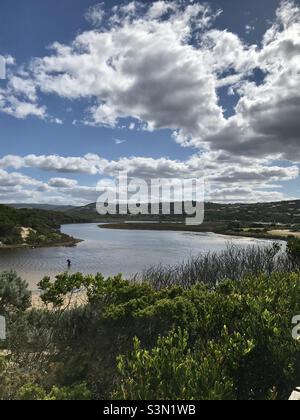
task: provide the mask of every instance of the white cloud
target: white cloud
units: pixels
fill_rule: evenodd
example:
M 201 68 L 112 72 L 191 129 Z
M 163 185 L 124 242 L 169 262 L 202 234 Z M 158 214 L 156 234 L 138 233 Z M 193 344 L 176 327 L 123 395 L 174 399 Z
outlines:
M 37 92 L 36 87 L 33 81 L 32 80 L 23 78 L 19 76 L 12 76 L 9 80 L 9 81 L 8 85 L 11 90 L 25 96 L 29 101 L 35 102 L 37 99 Z
M 246 81 L 239 86 L 237 91 L 240 96 L 235 115 L 228 119 L 224 127 L 217 133 L 205 139 L 209 145 L 215 149 L 224 149 L 229 151 L 233 154 L 243 155 L 262 156 L 285 159 L 296 162 L 300 161 L 299 141 L 300 125 L 299 117 L 300 107 L 300 8 L 286 1 L 279 10 L 277 20 L 265 36 L 263 45 L 258 55 L 258 66 L 265 75 L 263 82 L 259 84 L 252 82 Z
M 147 4 L 135 2 L 114 8 L 108 20 L 102 22 L 101 30 L 90 30 L 78 35 L 70 45 L 54 44 L 52 55 L 34 60 L 31 66 L 34 83 L 43 93 L 54 93 L 69 99 L 84 98 L 95 101 L 88 109 L 89 115 L 84 124 L 111 126 L 116 126 L 120 118 L 131 117 L 139 121 L 144 129 L 151 131 L 164 128 L 174 129 L 174 138 L 182 145 L 226 150 L 234 154 L 265 156 L 280 155 L 284 158 L 298 159 L 299 123 L 297 116 L 300 107 L 298 94 L 300 85 L 299 53 L 300 47 L 300 27 L 299 8 L 292 2 L 283 2 L 277 13 L 277 20 L 265 34 L 262 45 L 247 45 L 234 33 L 211 28 L 212 23 L 219 12 L 214 12 L 208 5 L 191 2 L 160 1 Z M 225 119 L 218 97 L 218 88 L 225 86 L 238 93 L 240 97 L 234 116 Z M 256 68 L 265 76 L 260 84 L 248 79 Z M 92 10 L 104 17 L 103 4 Z
M 42 119 L 46 119 L 46 106 L 38 106 L 36 103 L 28 102 L 21 100 L 16 96 L 8 91 L 3 90 L 5 89 L 0 89 L 0 111 L 17 118 L 24 119 L 30 116 L 34 116 Z
M 130 130 L 134 130 L 136 128 L 136 124 L 132 122 L 131 124 L 130 122 L 128 129 Z
M 54 43 L 52 55 L 33 61 L 32 66 L 35 82 L 43 92 L 57 94 L 68 99 L 83 98 L 94 98 L 94 105 L 89 108 L 90 117 L 85 122 L 94 125 L 115 126 L 120 118 L 131 116 L 146 123 L 152 129 L 167 128 L 174 129 L 179 128 L 196 133 L 200 130 L 208 133 L 223 120 L 222 113 L 215 90 L 215 77 L 207 60 L 207 53 L 200 48 L 194 48 L 189 41 L 194 32 L 206 29 L 214 17 L 208 6 L 192 2 L 185 7 L 179 2 L 161 2 L 144 5 L 135 3 L 115 9 L 113 26 L 99 31 L 92 30 L 80 34 L 70 46 Z M 165 19 L 164 10 L 169 10 Z
M 150 7 L 147 13 L 148 18 L 152 20 L 153 19 L 159 19 L 169 11 L 175 9 L 175 5 L 171 2 L 161 1 L 155 1 Z
M 8 172 L 1 169 L 0 170 L 0 187 L 8 187 L 31 186 L 40 186 L 41 182 L 27 176 L 20 173 L 15 172 L 9 173 Z
M 151 131 L 164 128 L 175 130 L 174 138 L 184 146 L 209 147 L 238 153 L 255 155 L 280 153 L 288 158 L 293 155 L 299 138 L 298 121 L 295 117 L 299 110 L 299 84 L 300 18 L 299 7 L 291 1 L 283 1 L 277 12 L 277 20 L 265 34 L 262 46 L 245 44 L 238 36 L 228 30 L 222 31 L 211 27 L 219 11 L 213 11 L 207 4 L 190 1 L 159 1 L 149 3 L 133 2 L 106 10 L 102 2 L 87 10 L 87 19 L 102 25 L 99 29 L 82 32 L 69 46 L 54 42 L 50 56 L 32 60 L 27 70 L 23 69 L 9 77 L 7 89 L 0 91 L 0 109 L 21 119 L 31 114 L 43 119 L 47 118 L 47 109 L 37 104 L 37 92 L 52 93 L 68 99 L 84 98 L 95 103 L 88 108 L 89 117 L 85 119 L 85 124 L 116 126 L 120 118 L 129 117 L 139 120 L 144 128 Z M 226 120 L 219 102 L 218 89 L 225 85 L 241 95 L 235 114 Z M 266 75 L 264 81 L 258 84 L 247 79 L 257 67 Z M 51 118 L 53 122 L 62 123 L 60 118 Z M 283 142 L 288 149 L 282 154 Z
M 0 168 L 7 168 L 11 167 L 15 168 L 28 167 L 34 167 L 46 171 L 54 171 L 62 173 L 83 173 L 93 175 L 98 174 L 102 167 L 106 165 L 106 160 L 99 157 L 98 155 L 88 154 L 82 157 L 65 157 L 54 155 L 42 155 L 38 156 L 33 154 L 23 157 L 12 155 L 7 155 L 0 159 Z
M 290 197 L 281 192 L 271 191 L 264 191 L 254 190 L 250 188 L 237 187 L 235 188 L 227 188 L 216 190 L 214 190 L 211 194 L 206 196 L 207 201 L 212 201 L 222 203 L 245 203 L 268 202 L 275 202 L 279 201 L 290 200 L 294 197 Z
M 251 190 L 274 187 L 275 183 L 297 178 L 298 167 L 289 163 L 283 168 L 271 162 L 277 159 L 300 163 L 299 139 L 300 127 L 300 8 L 293 1 L 283 1 L 277 11 L 276 21 L 268 28 L 260 45 L 249 45 L 229 30 L 221 31 L 213 27 L 214 20 L 220 12 L 212 10 L 207 4 L 190 1 L 159 1 L 155 2 L 132 2 L 114 7 L 109 12 L 102 3 L 88 10 L 87 19 L 98 28 L 79 34 L 71 44 L 65 45 L 56 42 L 48 56 L 34 59 L 26 69 L 10 71 L 6 89 L 0 90 L 0 110 L 21 119 L 32 115 L 61 124 L 61 119 L 48 116 L 47 108 L 39 103 L 40 93 L 58 95 L 64 99 L 86 99 L 88 116 L 83 123 L 98 126 L 117 126 L 122 118 L 129 117 L 133 119 L 128 128 L 152 131 L 165 128 L 172 130 L 174 139 L 183 146 L 195 146 L 202 155 L 201 160 L 198 154 L 184 162 L 164 158 L 158 159 L 135 157 L 109 161 L 96 155 L 88 155 L 81 157 L 42 156 L 6 156 L 0 160 L 0 168 L 34 167 L 47 171 L 55 171 L 59 173 L 113 174 L 125 167 L 131 175 L 151 176 L 156 173 L 168 177 L 176 174 L 182 176 L 199 173 L 199 166 L 204 160 L 208 179 L 217 194 L 224 194 L 224 188 L 230 184 L 230 191 L 247 192 L 246 183 Z M 219 97 L 220 87 L 228 87 L 228 92 L 238 94 L 238 103 L 231 117 L 226 117 Z M 276 193 L 269 191 L 270 197 Z M 78 185 L 74 190 L 81 191 Z M 250 30 L 250 22 L 246 29 Z
M 14 58 L 9 56 L 6 59 L 7 70 L 6 75 L 6 86 L 0 88 L 0 111 L 19 119 L 24 119 L 30 116 L 34 116 L 45 120 L 47 116 L 47 110 L 45 106 L 39 105 L 38 101 L 37 88 L 35 80 L 31 78 L 30 74 L 22 69 L 15 69 L 15 62 Z

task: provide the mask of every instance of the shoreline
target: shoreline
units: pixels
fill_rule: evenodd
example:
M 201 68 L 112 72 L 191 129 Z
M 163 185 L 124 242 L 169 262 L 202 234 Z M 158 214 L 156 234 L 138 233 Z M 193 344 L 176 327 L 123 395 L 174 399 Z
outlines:
M 253 232 L 247 234 L 247 232 L 241 232 L 231 231 L 224 229 L 220 227 L 213 228 L 211 224 L 208 226 L 188 226 L 184 224 L 176 223 L 135 223 L 121 223 L 99 224 L 98 227 L 102 229 L 123 230 L 158 231 L 190 232 L 193 233 L 212 233 L 220 235 L 235 237 L 239 237 L 251 239 L 274 240 L 287 241 L 289 236 L 291 236 L 294 234 L 286 235 L 287 236 L 269 234 L 267 233 L 260 233 L 260 234 Z

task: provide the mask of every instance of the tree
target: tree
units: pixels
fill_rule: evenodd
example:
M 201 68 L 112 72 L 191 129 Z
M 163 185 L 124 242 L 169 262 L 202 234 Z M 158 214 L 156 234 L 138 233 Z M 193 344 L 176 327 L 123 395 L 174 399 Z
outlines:
M 23 280 L 14 272 L 10 271 L 11 272 L 4 272 L 0 273 L 0 314 L 3 315 L 12 314 L 20 311 L 24 311 L 30 307 L 31 303 L 31 294 L 28 288 L 28 284 Z

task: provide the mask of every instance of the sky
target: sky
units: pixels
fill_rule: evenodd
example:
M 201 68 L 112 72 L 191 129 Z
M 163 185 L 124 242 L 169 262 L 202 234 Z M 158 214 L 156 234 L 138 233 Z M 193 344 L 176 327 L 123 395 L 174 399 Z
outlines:
M 250 2 L 235 0 L 192 1 L 188 0 L 138 2 L 74 0 L 0 0 L 0 53 L 6 62 L 6 78 L 0 82 L 0 203 L 18 202 L 83 205 L 95 201 L 99 193 L 95 186 L 106 179 L 114 179 L 120 171 L 127 171 L 129 176 L 146 179 L 165 178 L 179 181 L 184 178 L 205 177 L 206 200 L 217 202 L 242 202 L 275 201 L 300 198 L 299 177 L 300 147 L 300 1 L 256 0 Z

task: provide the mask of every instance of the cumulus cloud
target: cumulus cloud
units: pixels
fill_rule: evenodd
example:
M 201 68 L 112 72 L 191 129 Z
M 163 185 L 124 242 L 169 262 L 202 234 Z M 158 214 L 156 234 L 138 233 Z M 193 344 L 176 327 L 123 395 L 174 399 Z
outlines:
M 299 117 L 300 109 L 300 8 L 291 2 L 284 2 L 277 12 L 277 20 L 265 35 L 262 48 L 259 52 L 257 57 L 259 69 L 266 75 L 262 84 L 258 84 L 246 80 L 237 87 L 237 92 L 240 96 L 235 115 L 228 119 L 225 125 L 215 134 L 209 136 L 205 139 L 212 148 L 228 150 L 233 154 L 259 156 L 265 156 L 290 160 L 296 162 L 300 161 L 299 141 L 300 125 Z
M 86 124 L 115 126 L 120 118 L 131 117 L 144 122 L 144 127 L 151 130 L 163 128 L 177 129 L 179 127 L 186 131 L 195 133 L 202 131 L 209 133 L 214 126 L 222 123 L 223 118 L 215 88 L 215 77 L 208 62 L 206 50 L 194 47 L 190 40 L 197 33 L 208 28 L 215 16 L 209 7 L 203 4 L 159 1 L 154 3 L 144 4 L 136 2 L 114 8 L 107 25 L 100 30 L 87 31 L 77 36 L 70 46 L 54 43 L 52 55 L 32 61 L 33 77 L 37 86 L 45 93 L 54 93 L 68 99 L 85 98 L 94 99 L 94 104 L 89 109 L 89 114 Z
M 299 109 L 300 59 L 300 8 L 291 1 L 283 1 L 277 12 L 277 18 L 265 34 L 261 45 L 248 45 L 237 35 L 227 30 L 221 31 L 212 27 L 213 23 L 220 11 L 214 10 L 207 4 L 190 1 L 159 1 L 149 3 L 133 2 L 107 10 L 102 2 L 87 10 L 86 18 L 101 27 L 80 33 L 70 45 L 54 43 L 50 55 L 32 60 L 28 69 L 10 77 L 6 93 L 0 90 L 0 106 L 3 111 L 22 118 L 32 114 L 45 119 L 46 109 L 37 105 L 37 91 L 71 99 L 84 98 L 95 103 L 88 108 L 89 117 L 85 119 L 86 124 L 110 126 L 116 126 L 121 118 L 131 117 L 143 123 L 144 129 L 151 130 L 166 128 L 174 130 L 174 139 L 184 146 L 192 146 L 226 150 L 232 153 L 257 156 L 278 154 L 289 159 L 298 159 L 299 123 L 297 116 Z M 240 96 L 233 116 L 226 119 L 218 97 L 218 89 L 225 86 Z M 253 72 L 258 69 L 265 75 L 262 84 L 253 80 Z
M 5 58 L 6 66 L 6 86 L 0 88 L 0 111 L 19 119 L 24 119 L 30 116 L 34 116 L 45 120 L 47 116 L 47 111 L 46 106 L 38 104 L 37 86 L 35 81 L 30 74 L 22 69 L 15 68 L 15 59 L 10 56 Z
M 299 140 L 299 114 L 300 60 L 300 8 L 291 1 L 283 1 L 277 12 L 277 18 L 264 35 L 261 45 L 248 45 L 237 35 L 227 30 L 221 31 L 212 27 L 214 21 L 220 12 L 203 3 L 171 1 L 159 1 L 151 3 L 133 2 L 106 10 L 103 2 L 88 10 L 87 18 L 101 27 L 79 34 L 69 46 L 55 42 L 50 55 L 32 61 L 30 68 L 30 79 L 23 81 L 14 76 L 9 83 L 9 89 L 23 95 L 33 102 L 36 98 L 36 90 L 70 99 L 84 98 L 95 103 L 88 108 L 89 117 L 85 119 L 86 124 L 110 126 L 115 127 L 122 118 L 131 117 L 143 123 L 144 129 L 151 130 L 166 128 L 174 130 L 174 139 L 184 146 L 204 147 L 216 150 L 222 149 L 234 154 L 258 156 L 279 156 L 294 160 L 300 159 L 297 144 Z M 240 97 L 233 116 L 226 119 L 218 98 L 218 88 L 226 86 Z M 30 112 L 43 118 L 46 111 L 31 104 L 26 106 L 15 101 L 15 105 L 2 106 L 6 111 L 23 117 Z M 264 76 L 262 84 L 253 80 L 253 73 L 258 68 Z
M 35 103 L 25 101 L 20 99 L 16 96 L 9 90 L 0 89 L 0 111 L 1 111 L 16 118 L 24 119 L 30 116 L 34 116 L 42 119 L 46 118 L 46 106 L 39 106 Z
M 100 3 L 93 6 L 89 7 L 85 15 L 86 20 L 92 24 L 94 26 L 100 26 L 102 23 L 105 16 L 105 11 L 104 9 L 105 5 L 104 3 Z
M 20 173 L 14 172 L 8 173 L 7 171 L 0 169 L 0 187 L 10 187 L 34 185 L 36 186 L 41 184 L 42 183 L 38 181 Z
M 106 164 L 106 159 L 101 159 L 98 155 L 88 154 L 82 157 L 66 157 L 54 155 L 36 155 L 32 154 L 24 157 L 13 155 L 9 155 L 5 156 L 0 159 L 0 168 L 8 168 L 12 167 L 17 169 L 23 167 L 34 167 L 46 171 L 55 171 L 63 173 L 83 173 L 93 175 L 98 174 L 102 166 Z
M 254 190 L 250 188 L 237 187 L 235 188 L 227 188 L 214 190 L 210 193 L 206 195 L 207 201 L 211 201 L 225 203 L 245 203 L 268 202 L 272 202 L 283 201 L 289 199 L 294 199 L 291 197 L 287 197 L 284 193 L 275 191 L 264 191 Z
M 241 157 L 234 159 L 230 154 L 222 152 L 205 152 L 205 153 L 194 155 L 186 161 L 182 161 L 163 158 L 138 157 L 122 158 L 118 160 L 107 160 L 96 154 L 88 154 L 83 157 L 65 157 L 54 155 L 28 155 L 23 157 L 15 155 L 9 155 L 5 156 L 0 159 L 0 168 L 5 169 L 12 168 L 16 169 L 27 168 L 37 168 L 46 171 L 55 171 L 59 173 L 66 173 L 116 176 L 119 172 L 126 171 L 128 175 L 133 177 L 152 178 L 156 177 L 165 178 L 179 177 L 200 176 L 204 173 L 212 179 L 218 179 L 222 177 L 230 182 L 232 181 L 241 182 L 242 180 L 275 181 L 295 179 L 298 175 L 299 170 L 297 165 L 287 166 L 282 166 L 270 165 L 267 160 Z M 51 182 L 73 182 L 73 180 L 58 177 L 60 178 L 51 178 Z

